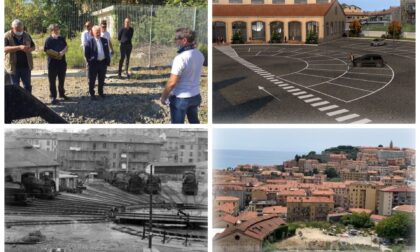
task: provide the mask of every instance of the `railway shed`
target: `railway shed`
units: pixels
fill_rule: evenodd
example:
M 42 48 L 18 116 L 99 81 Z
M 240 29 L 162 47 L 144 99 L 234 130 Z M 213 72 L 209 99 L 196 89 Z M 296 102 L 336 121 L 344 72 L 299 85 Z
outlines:
M 59 164 L 53 159 L 49 153 L 35 148 L 31 145 L 19 140 L 12 138 L 6 138 L 5 143 L 5 176 L 8 180 L 12 180 L 14 182 L 22 182 L 22 179 L 27 176 L 32 175 L 39 179 L 46 177 L 55 181 L 56 188 L 58 192 L 59 179 L 58 176 L 59 168 Z

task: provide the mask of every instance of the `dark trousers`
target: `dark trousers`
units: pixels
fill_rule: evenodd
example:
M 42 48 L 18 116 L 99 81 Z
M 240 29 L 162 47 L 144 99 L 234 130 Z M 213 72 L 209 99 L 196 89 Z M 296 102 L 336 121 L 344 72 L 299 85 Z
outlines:
M 65 92 L 64 85 L 67 67 L 67 65 L 65 64 L 49 64 L 48 67 L 48 75 L 50 91 L 50 97 L 54 99 L 57 98 L 57 95 L 56 80 L 58 76 L 58 90 L 60 98 L 65 96 Z
M 103 95 L 103 90 L 105 78 L 107 67 L 106 60 L 101 60 L 103 61 L 98 61 L 90 62 L 88 66 L 89 89 L 89 92 L 91 96 L 95 96 L 95 90 L 94 92 L 96 78 L 98 78 L 98 93 L 99 95 Z
M 120 44 L 120 58 L 121 56 L 119 63 L 119 68 L 118 72 L 120 76 L 121 75 L 123 63 L 124 63 L 124 59 L 126 58 L 126 65 L 125 70 L 128 74 L 128 69 L 130 57 L 132 49 L 132 45 L 130 44 Z
M 17 68 L 15 71 L 15 73 L 10 75 L 11 81 L 13 85 L 18 85 L 19 87 L 20 81 L 21 80 L 22 80 L 24 88 L 24 89 L 30 93 L 31 93 L 32 88 L 31 83 L 31 71 L 29 67 L 27 68 Z

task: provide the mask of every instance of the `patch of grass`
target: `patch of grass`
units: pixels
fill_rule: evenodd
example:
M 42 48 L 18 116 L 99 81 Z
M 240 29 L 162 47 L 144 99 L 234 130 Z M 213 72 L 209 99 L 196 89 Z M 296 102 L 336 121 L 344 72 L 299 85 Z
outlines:
M 71 39 L 67 40 L 68 50 L 66 54 L 66 59 L 68 67 L 69 68 L 84 68 L 85 64 L 85 58 L 84 60 L 83 50 L 81 46 L 80 38 L 80 34 L 77 34 L 75 38 L 70 40 Z
M 387 31 L 387 25 L 379 24 L 366 24 L 362 25 L 362 31 Z
M 416 32 L 416 26 L 412 24 L 404 24 L 402 28 L 402 31 L 405 32 Z

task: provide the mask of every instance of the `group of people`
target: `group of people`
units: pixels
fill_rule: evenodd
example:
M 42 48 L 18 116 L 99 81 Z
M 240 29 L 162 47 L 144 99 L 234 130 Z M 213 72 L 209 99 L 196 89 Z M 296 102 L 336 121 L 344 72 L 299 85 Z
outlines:
M 198 108 L 201 102 L 200 89 L 200 80 L 204 57 L 200 51 L 195 48 L 195 32 L 188 28 L 178 28 L 175 33 L 175 42 L 178 50 L 178 54 L 173 61 L 170 77 L 162 93 L 160 100 L 163 105 L 170 105 L 171 123 L 184 123 L 185 116 L 190 123 L 199 123 L 198 114 Z M 104 19 L 99 25 L 94 25 L 89 20 L 85 24 L 86 29 L 81 36 L 82 46 L 86 63 L 90 100 L 97 100 L 95 93 L 95 83 L 98 79 L 98 96 L 105 99 L 104 87 L 107 68 L 110 64 L 112 55 L 114 51 L 110 34 L 107 30 L 107 23 Z M 35 45 L 30 35 L 24 31 L 23 23 L 17 19 L 12 22 L 10 31 L 5 33 L 5 68 L 13 85 L 19 85 L 21 80 L 27 92 L 31 93 L 32 89 L 31 82 L 31 71 L 33 67 L 33 60 L 31 52 L 35 50 Z M 45 41 L 44 50 L 48 57 L 48 74 L 51 104 L 58 104 L 56 81 L 58 77 L 58 97 L 64 100 L 69 100 L 65 93 L 64 85 L 67 68 L 66 55 L 68 48 L 65 38 L 60 33 L 60 28 L 58 24 L 51 24 L 48 28 L 50 35 Z M 130 19 L 125 17 L 124 26 L 118 31 L 118 40 L 120 44 L 120 57 L 118 69 L 118 78 L 122 78 L 122 70 L 125 60 L 125 76 L 130 79 L 129 68 L 130 56 L 133 48 L 132 41 L 134 30 L 130 25 Z

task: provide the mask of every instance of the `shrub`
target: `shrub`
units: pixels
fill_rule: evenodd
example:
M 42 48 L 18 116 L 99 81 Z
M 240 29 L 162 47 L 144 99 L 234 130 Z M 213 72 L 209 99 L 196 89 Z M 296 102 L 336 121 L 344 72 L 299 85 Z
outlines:
M 359 37 L 362 30 L 361 29 L 361 25 L 359 21 L 360 20 L 353 20 L 349 27 L 350 31 L 349 32 L 349 36 L 352 37 Z
M 314 31 L 310 31 L 308 35 L 307 36 L 306 40 L 306 44 L 318 44 L 318 34 Z
M 395 20 L 388 25 L 388 33 L 390 36 L 390 38 L 394 38 L 399 39 L 402 33 L 402 27 L 400 22 Z
M 207 66 L 208 64 L 208 52 L 207 45 L 203 44 L 200 44 L 198 47 L 199 51 L 204 55 L 205 59 L 204 64 L 202 65 Z
M 240 44 L 244 43 L 243 38 L 242 40 L 241 31 L 239 30 L 237 30 L 233 33 L 232 38 L 232 43 L 235 44 Z
M 68 39 L 67 42 L 68 50 L 66 54 L 66 59 L 68 67 L 69 68 L 83 68 L 85 65 L 85 61 L 83 52 L 83 48 L 81 47 L 81 43 L 80 39 L 81 35 L 79 32 L 74 39 Z
M 281 36 L 280 38 L 280 33 L 278 31 L 274 30 L 271 35 L 271 39 L 270 42 L 273 43 L 280 43 L 282 40 Z

